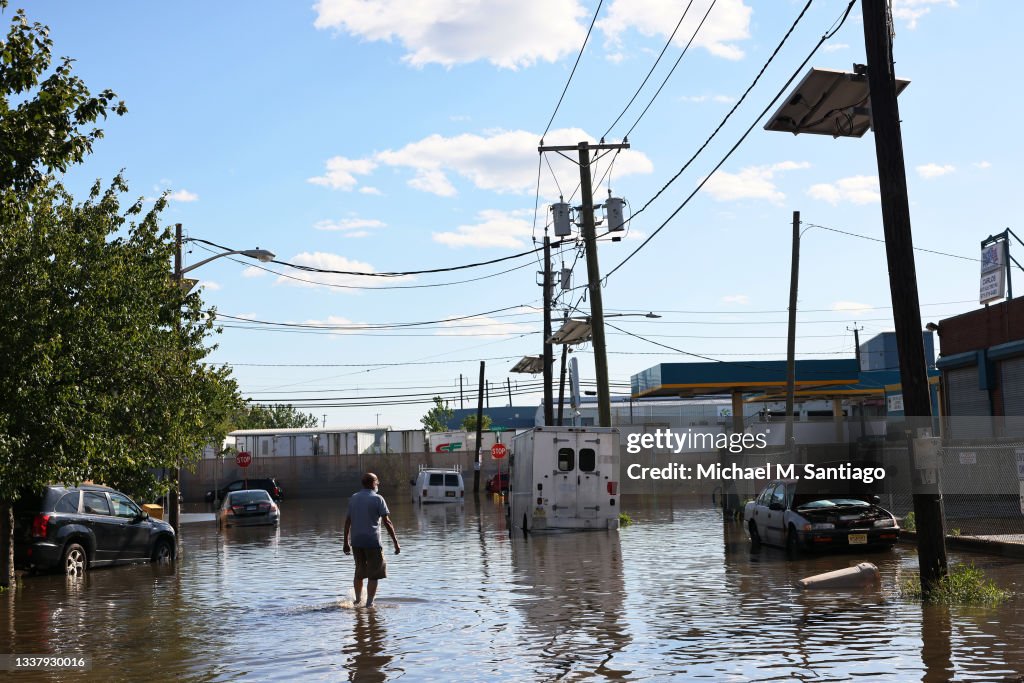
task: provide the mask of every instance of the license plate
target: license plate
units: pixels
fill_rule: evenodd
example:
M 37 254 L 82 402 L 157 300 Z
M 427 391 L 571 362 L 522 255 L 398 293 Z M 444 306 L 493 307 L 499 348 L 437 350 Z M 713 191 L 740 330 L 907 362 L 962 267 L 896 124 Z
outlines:
M 848 537 L 848 544 L 867 544 L 868 541 L 867 534 L 850 534 Z
M 455 495 L 456 495 L 454 491 L 446 491 L 445 494 L 446 497 L 455 497 Z
M 258 505 L 254 504 L 252 505 L 247 505 L 246 507 L 246 511 L 249 512 L 253 512 L 258 511 Z

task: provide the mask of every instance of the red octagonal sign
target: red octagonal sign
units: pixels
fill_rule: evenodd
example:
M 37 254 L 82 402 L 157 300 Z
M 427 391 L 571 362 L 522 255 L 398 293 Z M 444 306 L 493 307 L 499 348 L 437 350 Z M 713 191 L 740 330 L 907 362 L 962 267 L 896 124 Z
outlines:
M 495 443 L 491 448 L 491 454 L 493 459 L 502 459 L 506 457 L 507 453 L 507 448 L 505 444 L 499 443 Z
M 244 468 L 248 467 L 251 463 L 252 459 L 251 453 L 243 451 L 236 454 L 236 464 L 240 467 Z

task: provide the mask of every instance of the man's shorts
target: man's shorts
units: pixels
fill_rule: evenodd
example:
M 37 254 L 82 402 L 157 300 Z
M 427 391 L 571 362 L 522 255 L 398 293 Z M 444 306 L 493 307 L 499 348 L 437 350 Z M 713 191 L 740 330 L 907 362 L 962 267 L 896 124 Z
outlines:
M 353 547 L 352 551 L 356 564 L 355 579 L 360 580 L 364 579 L 375 580 L 387 578 L 386 567 L 386 562 L 384 558 L 382 548 L 365 548 Z

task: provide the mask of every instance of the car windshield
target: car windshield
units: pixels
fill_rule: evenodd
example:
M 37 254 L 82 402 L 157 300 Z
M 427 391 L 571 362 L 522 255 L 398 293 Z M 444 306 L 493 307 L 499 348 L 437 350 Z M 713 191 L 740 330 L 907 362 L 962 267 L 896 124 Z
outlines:
M 869 506 L 870 504 L 862 500 L 851 498 L 828 498 L 802 501 L 799 494 L 796 500 L 796 507 L 799 509 L 817 509 L 838 507 L 845 506 Z
M 250 504 L 270 501 L 269 494 L 265 491 L 248 491 L 234 492 L 229 495 L 227 502 L 228 506 L 241 505 L 246 505 Z

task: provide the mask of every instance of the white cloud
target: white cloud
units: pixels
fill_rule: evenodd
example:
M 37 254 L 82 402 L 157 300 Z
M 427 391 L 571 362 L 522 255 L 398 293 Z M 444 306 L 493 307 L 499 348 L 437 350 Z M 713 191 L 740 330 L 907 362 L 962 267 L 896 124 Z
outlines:
M 940 165 L 933 163 L 923 165 L 919 165 L 915 168 L 920 176 L 927 179 L 932 179 L 955 172 L 955 168 L 952 164 Z
M 956 0 L 893 0 L 892 7 L 892 13 L 894 18 L 904 21 L 909 29 L 912 30 L 916 28 L 918 20 L 931 12 L 932 7 L 940 5 L 952 8 L 958 7 Z
M 198 286 L 210 291 L 217 291 L 221 289 L 221 285 L 214 281 L 199 281 Z
M 326 231 L 348 231 L 360 229 L 386 227 L 385 223 L 379 220 L 373 219 L 349 218 L 335 221 L 329 220 L 318 221 L 313 227 L 317 230 Z
M 268 271 L 259 268 L 254 266 L 249 266 L 242 271 L 242 276 L 248 278 L 254 278 L 263 277 L 269 274 Z
M 376 272 L 372 265 L 335 254 L 322 252 L 302 252 L 289 259 L 289 263 L 300 266 L 335 271 L 347 271 L 355 274 L 303 272 L 293 271 L 289 274 L 297 273 L 294 278 L 278 277 L 274 284 L 279 284 L 309 288 L 322 286 L 369 287 L 384 286 L 412 280 L 413 276 L 379 277 L 364 277 L 357 273 L 372 273 Z
M 193 202 L 199 199 L 198 195 L 185 189 L 181 189 L 171 193 L 168 197 L 169 201 L 184 202 Z
M 486 247 L 525 248 L 529 247 L 533 229 L 532 220 L 527 220 L 526 215 L 532 216 L 532 210 L 506 212 L 495 210 L 486 210 L 479 213 L 480 223 L 459 226 L 453 231 L 432 233 L 433 241 L 452 247 Z
M 319 0 L 314 6 L 317 16 L 314 24 L 317 29 L 333 29 L 370 41 L 397 41 L 407 50 L 403 60 L 417 68 L 431 63 L 446 66 L 485 60 L 499 67 L 511 69 L 533 65 L 538 61 L 553 62 L 577 50 L 585 35 L 584 22 L 590 11 L 577 0 L 489 0 L 485 2 L 468 2 L 460 0 Z
M 809 168 L 811 164 L 804 162 L 784 161 L 773 165 L 748 167 L 735 174 L 717 170 L 705 184 L 704 190 L 718 201 L 734 201 L 746 199 L 762 199 L 779 204 L 785 199 L 785 195 L 777 189 L 773 181 L 775 174 L 779 172 Z
M 370 173 L 376 168 L 376 164 L 370 159 L 350 159 L 340 156 L 336 156 L 327 160 L 325 175 L 309 178 L 307 182 L 322 186 L 349 191 L 353 189 L 358 183 L 356 175 L 365 175 Z
M 360 187 L 358 191 L 363 194 L 380 196 L 384 194 L 378 189 L 374 187 L 368 186 Z
M 432 135 L 398 149 L 379 152 L 371 158 L 357 160 L 335 157 L 327 161 L 328 171 L 325 176 L 309 179 L 312 183 L 347 190 L 353 189 L 358 182 L 354 174 L 367 174 L 380 165 L 413 170 L 413 177 L 407 182 L 414 189 L 449 198 L 457 193 L 451 174 L 462 177 L 479 189 L 502 193 L 529 194 L 536 190 L 538 133 L 518 131 L 492 131 L 485 135 L 465 134 L 449 137 Z M 615 158 L 615 178 L 653 172 L 653 165 L 647 156 L 637 151 L 625 150 L 609 158 Z M 577 144 L 581 140 L 594 139 L 583 130 L 572 128 L 549 131 L 544 143 L 551 145 Z M 578 177 L 578 166 L 563 157 L 551 155 L 550 160 L 553 170 L 564 184 Z M 556 197 L 560 194 L 549 172 L 542 176 L 542 197 Z
M 869 304 L 847 301 L 838 301 L 833 303 L 832 308 L 833 311 L 852 311 L 857 312 L 874 310 L 874 306 Z
M 987 161 L 980 161 L 973 164 L 974 167 L 980 169 L 987 169 L 991 168 L 992 164 Z
M 631 28 L 646 36 L 658 36 L 666 39 L 678 24 L 683 3 L 672 3 L 661 0 L 614 0 L 605 18 L 598 21 L 596 26 L 604 32 L 608 46 L 621 45 L 623 34 Z M 693 42 L 693 46 L 702 47 L 713 55 L 732 60 L 742 59 L 744 53 L 734 42 L 749 38 L 752 9 L 744 4 L 742 0 L 718 0 Z M 673 40 L 675 47 L 683 48 L 691 38 L 711 5 L 713 0 L 694 0 Z
M 743 305 L 749 304 L 749 298 L 747 295 L 739 294 L 737 295 L 727 295 L 722 297 L 722 301 L 725 303 Z
M 368 237 L 371 233 L 362 229 L 357 231 L 347 232 L 341 235 L 346 238 L 361 238 Z
M 622 52 L 613 52 L 605 55 L 605 59 L 610 62 L 614 64 L 618 64 L 625 60 L 625 56 Z
M 731 104 L 735 102 L 735 98 L 728 95 L 716 94 L 718 95 L 709 95 L 683 96 L 679 98 L 680 101 L 694 103 L 703 103 L 710 102 L 722 104 Z
M 843 201 L 859 204 L 865 204 L 880 201 L 880 196 L 878 188 L 878 180 L 876 176 L 854 176 L 838 180 L 833 184 L 824 183 L 812 185 L 806 193 L 813 198 L 835 205 Z
M 843 43 L 836 43 L 834 44 L 830 43 L 825 45 L 824 51 L 829 52 L 835 52 L 848 49 L 851 47 L 847 44 Z

